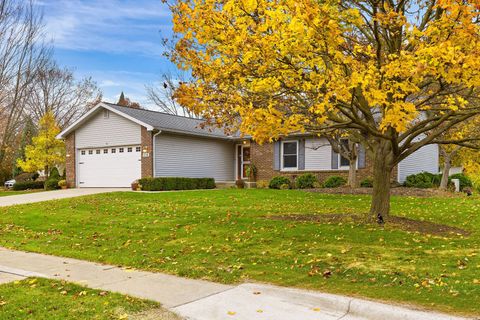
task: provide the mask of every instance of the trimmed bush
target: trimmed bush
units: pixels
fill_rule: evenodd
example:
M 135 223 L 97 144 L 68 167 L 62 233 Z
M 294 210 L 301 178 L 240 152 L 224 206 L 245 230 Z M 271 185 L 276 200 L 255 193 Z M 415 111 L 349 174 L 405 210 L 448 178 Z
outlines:
M 327 178 L 323 184 L 323 187 L 326 188 L 335 188 L 346 185 L 347 182 L 345 178 L 338 176 L 332 176 L 328 178 Z
M 415 174 L 407 176 L 405 183 L 406 188 L 407 187 L 420 188 L 432 188 L 436 186 L 439 186 L 441 178 L 441 175 L 438 175 L 426 172 L 422 172 L 422 173 Z
M 284 185 L 288 185 L 290 188 L 291 183 L 289 178 L 282 176 L 276 176 L 271 179 L 269 183 L 269 188 L 274 189 L 281 189 L 281 186 Z
M 67 184 L 66 180 L 63 179 L 59 181 L 58 184 L 59 187 L 66 187 L 67 185 Z
M 296 186 L 297 188 L 302 189 L 310 188 L 314 188 L 315 184 L 316 181 L 317 183 L 317 179 L 316 176 L 310 173 L 306 173 L 297 177 L 296 181 L 295 179 Z
M 59 183 L 60 179 L 59 177 L 57 178 L 49 178 L 49 179 L 45 181 L 44 186 L 45 186 L 45 190 L 53 190 L 60 189 Z
M 12 189 L 16 191 L 19 191 L 31 189 L 43 189 L 44 187 L 44 182 L 42 181 L 26 181 L 24 182 L 17 182 L 14 184 Z
M 158 178 L 145 178 L 138 180 L 142 190 L 149 191 L 156 191 L 179 190 L 207 189 L 215 189 L 215 180 L 212 178 L 194 178 L 172 177 L 160 177 Z
M 365 179 L 360 182 L 360 186 L 366 188 L 372 188 L 373 186 L 373 180 L 369 178 L 367 178 Z
M 469 188 L 473 187 L 473 184 L 470 178 L 469 178 L 465 175 L 461 173 L 457 174 L 455 174 L 450 176 L 449 179 L 449 183 L 451 183 L 451 180 L 454 179 L 459 179 L 460 183 L 460 189 L 461 191 L 465 189 L 463 188 Z

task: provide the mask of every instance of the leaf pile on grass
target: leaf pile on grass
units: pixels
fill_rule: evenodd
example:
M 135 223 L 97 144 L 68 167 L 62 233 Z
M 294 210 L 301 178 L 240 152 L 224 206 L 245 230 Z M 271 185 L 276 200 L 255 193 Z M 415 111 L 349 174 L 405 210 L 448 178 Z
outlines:
M 396 229 L 429 235 L 448 236 L 456 236 L 454 235 L 468 236 L 470 232 L 460 228 L 436 223 L 428 221 L 423 221 L 411 219 L 405 217 L 389 216 L 386 226 L 378 226 L 378 224 L 370 224 L 366 222 L 365 216 L 354 214 L 313 214 L 307 215 L 299 214 L 293 215 L 278 215 L 266 217 L 267 219 L 278 220 L 288 220 L 300 222 L 334 223 L 349 223 L 364 224 L 370 227 Z

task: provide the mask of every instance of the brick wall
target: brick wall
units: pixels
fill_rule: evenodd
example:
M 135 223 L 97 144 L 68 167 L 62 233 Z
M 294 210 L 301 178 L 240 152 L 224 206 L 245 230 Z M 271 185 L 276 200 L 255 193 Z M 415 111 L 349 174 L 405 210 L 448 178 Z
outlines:
M 141 160 L 141 177 L 144 178 L 149 177 L 153 177 L 153 136 L 151 131 L 147 131 L 146 127 L 142 127 L 141 130 L 142 155 Z M 143 150 L 147 150 L 148 155 L 146 158 Z
M 67 184 L 70 189 L 76 187 L 76 165 L 75 167 L 76 160 L 75 137 L 75 132 L 73 132 L 67 136 L 65 140 L 66 152 L 66 164 L 65 162 L 66 178 Z
M 262 145 L 252 142 L 251 145 L 251 153 L 252 163 L 257 167 L 257 175 L 256 180 L 269 180 L 275 176 L 286 176 L 293 179 L 299 175 L 309 172 L 315 174 L 320 182 L 322 182 L 331 176 L 341 176 L 348 180 L 348 170 L 306 171 L 301 171 L 283 172 L 273 169 L 274 163 L 274 158 L 273 143 L 267 143 Z M 372 162 L 367 155 L 366 164 L 366 168 L 357 170 L 357 181 L 359 182 L 367 178 L 372 178 Z M 396 167 L 392 172 L 392 181 L 396 181 L 397 173 Z

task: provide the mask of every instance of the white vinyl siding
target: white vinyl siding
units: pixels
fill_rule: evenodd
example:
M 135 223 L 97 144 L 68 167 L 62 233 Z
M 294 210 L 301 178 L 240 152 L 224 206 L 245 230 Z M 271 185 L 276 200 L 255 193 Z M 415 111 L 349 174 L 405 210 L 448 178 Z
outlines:
M 189 136 L 177 135 L 162 133 L 155 137 L 155 177 L 191 177 L 195 178 L 208 177 L 212 177 L 217 181 L 233 181 L 235 172 L 234 166 L 235 160 L 235 154 L 234 143 L 217 139 L 212 139 Z
M 102 147 L 124 145 L 136 145 L 141 144 L 141 126 L 119 115 L 109 111 L 108 117 L 104 116 L 103 108 L 102 112 L 98 112 L 94 115 L 82 126 L 75 131 L 75 140 L 76 148 Z
M 331 155 L 332 149 L 326 138 L 307 138 L 305 142 L 305 171 L 312 171 L 331 170 Z
M 403 183 L 408 175 L 424 172 L 434 173 L 434 174 L 438 173 L 439 167 L 439 150 L 437 145 L 428 145 L 421 148 L 400 162 L 398 166 L 398 182 Z

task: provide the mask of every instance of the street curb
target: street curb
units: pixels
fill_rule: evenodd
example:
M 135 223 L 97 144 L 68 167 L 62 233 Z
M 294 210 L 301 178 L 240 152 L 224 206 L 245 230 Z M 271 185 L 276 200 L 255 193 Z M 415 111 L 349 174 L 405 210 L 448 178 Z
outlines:
M 351 300 L 349 312 L 346 314 L 361 317 L 372 320 L 382 320 L 386 319 L 393 320 L 462 320 L 473 319 L 469 318 L 458 317 L 440 313 L 409 309 L 404 307 L 396 306 L 365 300 L 357 299 L 355 298 Z
M 320 309 L 334 311 L 345 314 L 339 320 L 350 316 L 372 320 L 467 320 L 480 319 L 480 318 L 467 318 L 450 315 L 433 311 L 409 309 L 410 308 L 390 304 L 361 299 L 326 293 L 322 293 L 317 291 L 305 290 L 294 288 L 282 287 L 265 284 L 246 283 L 239 286 L 244 287 L 254 290 L 270 290 L 275 291 L 279 290 L 291 293 L 290 300 L 294 295 L 297 302 L 304 301 L 314 302 Z

